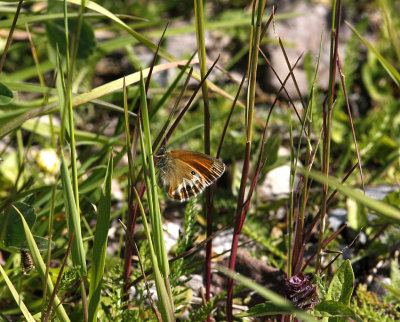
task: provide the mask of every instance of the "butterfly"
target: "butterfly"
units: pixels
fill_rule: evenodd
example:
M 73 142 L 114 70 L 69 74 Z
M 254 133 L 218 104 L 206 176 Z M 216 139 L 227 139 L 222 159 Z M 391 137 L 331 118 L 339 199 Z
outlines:
M 225 170 L 225 164 L 218 159 L 202 153 L 182 150 L 167 151 L 163 145 L 156 156 L 156 166 L 159 171 L 159 185 L 163 187 L 171 199 L 182 202 L 186 201 L 202 192 L 208 186 L 214 183 L 217 179 L 221 177 Z

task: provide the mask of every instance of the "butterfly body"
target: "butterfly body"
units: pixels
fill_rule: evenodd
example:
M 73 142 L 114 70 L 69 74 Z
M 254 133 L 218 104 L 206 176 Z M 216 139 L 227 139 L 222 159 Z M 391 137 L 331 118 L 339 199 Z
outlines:
M 156 165 L 159 170 L 159 184 L 164 188 L 171 199 L 182 202 L 186 201 L 202 192 L 208 186 L 215 182 L 225 172 L 225 166 L 223 162 L 208 155 L 202 153 L 182 150 L 171 151 L 167 151 L 162 147 L 157 157 Z

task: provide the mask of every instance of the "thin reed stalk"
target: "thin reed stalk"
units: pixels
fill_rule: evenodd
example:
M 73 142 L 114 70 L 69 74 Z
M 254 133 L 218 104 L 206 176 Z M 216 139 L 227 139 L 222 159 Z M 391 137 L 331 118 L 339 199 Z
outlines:
M 332 132 L 332 114 L 334 103 L 335 90 L 336 68 L 337 64 L 339 36 L 341 13 L 341 0 L 335 0 L 333 4 L 332 22 L 331 31 L 330 73 L 329 78 L 329 92 L 327 100 L 323 107 L 323 155 L 322 172 L 327 180 L 329 176 L 330 162 L 331 130 Z M 318 255 L 315 269 L 316 275 L 320 272 L 322 256 L 321 252 L 326 228 L 326 218 L 328 194 L 328 182 L 326 181 L 323 185 L 323 194 L 320 218 L 320 228 L 318 242 Z
M 203 0 L 194 0 L 196 34 L 201 78 L 204 79 L 207 72 L 207 63 L 205 43 L 204 20 Z M 206 154 L 210 154 L 210 112 L 208 94 L 208 87 L 207 82 L 203 82 L 202 87 L 202 96 L 204 104 L 204 150 Z M 210 300 L 211 269 L 212 249 L 212 239 L 210 239 L 207 244 L 206 249 L 206 269 L 205 271 L 206 301 Z M 206 196 L 205 209 L 207 221 L 207 237 L 212 236 L 213 216 L 211 204 L 211 190 L 209 186 L 205 192 Z M 210 321 L 210 316 L 208 316 L 206 321 Z
M 246 144 L 242 174 L 237 206 L 235 214 L 235 223 L 232 242 L 231 253 L 229 261 L 229 269 L 234 270 L 236 261 L 237 249 L 239 240 L 239 236 L 247 213 L 242 212 L 245 192 L 250 165 L 250 157 L 252 141 L 253 125 L 255 101 L 256 78 L 258 61 L 259 47 L 262 29 L 261 30 L 262 19 L 266 2 L 265 0 L 258 1 L 257 11 L 254 3 L 253 8 L 253 16 L 251 30 L 252 30 L 251 35 L 252 35 L 250 47 L 251 49 L 249 65 L 249 83 L 247 97 L 247 102 L 245 118 L 246 129 Z M 227 295 L 226 312 L 228 322 L 233 320 L 232 310 L 233 290 L 233 279 L 228 277 L 227 286 Z M 257 12 L 257 18 L 254 22 L 254 17 Z

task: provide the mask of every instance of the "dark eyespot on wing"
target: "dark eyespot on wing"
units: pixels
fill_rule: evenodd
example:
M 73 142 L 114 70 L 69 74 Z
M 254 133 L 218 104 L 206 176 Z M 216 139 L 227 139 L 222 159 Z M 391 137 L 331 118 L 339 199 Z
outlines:
M 201 178 L 205 181 L 201 182 L 207 186 L 208 186 L 215 182 L 217 179 L 221 177 L 225 170 L 225 166 L 224 163 L 217 159 L 212 159 L 214 160 L 209 160 L 210 162 L 211 163 L 207 164 L 195 161 L 190 165 L 197 170 L 197 174 L 201 176 Z
M 174 182 L 164 182 L 167 180 L 163 180 L 163 188 L 168 188 L 168 195 L 171 199 L 182 202 L 188 200 L 202 192 L 206 187 L 214 183 L 217 179 L 221 177 L 225 170 L 225 166 L 223 162 L 215 158 L 214 158 L 200 154 L 198 158 L 189 159 L 185 158 L 175 160 L 176 164 L 179 165 L 180 173 L 184 174 L 180 181 L 179 179 Z M 177 153 L 180 151 L 174 151 Z M 174 187 L 174 190 L 170 187 Z

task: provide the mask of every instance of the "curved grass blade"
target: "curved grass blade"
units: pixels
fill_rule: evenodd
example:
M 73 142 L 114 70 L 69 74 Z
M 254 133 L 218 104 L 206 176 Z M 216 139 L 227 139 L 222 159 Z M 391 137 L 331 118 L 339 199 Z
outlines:
M 23 223 L 25 233 L 30 252 L 36 268 L 43 282 L 46 280 L 46 266 L 40 254 L 40 252 L 37 246 L 33 236 L 30 230 L 28 225 L 23 216 L 15 206 L 14 208 L 19 214 Z M 69 317 L 63 307 L 59 298 L 55 296 L 53 304 L 58 318 L 61 321 L 70 321 Z M 47 286 L 49 290 L 49 295 L 54 291 L 54 287 L 52 282 L 49 277 L 47 280 Z
M 377 211 L 377 215 L 380 215 L 398 223 L 400 222 L 400 209 L 394 207 L 388 204 L 378 200 L 373 199 L 365 195 L 358 190 L 349 186 L 345 185 L 337 180 L 332 178 L 327 178 L 319 173 L 315 171 L 310 171 L 308 174 L 311 178 L 319 182 L 327 184 L 332 188 L 337 190 L 344 195 L 351 198 L 373 210 Z M 306 174 L 307 170 L 298 168 L 300 173 Z
M 288 301 L 279 295 L 260 285 L 248 278 L 225 267 L 220 265 L 216 265 L 217 270 L 242 284 L 247 287 L 255 291 L 259 294 L 272 302 L 275 306 L 281 310 L 280 312 L 284 312 L 287 314 L 296 314 L 296 316 L 304 321 L 316 321 L 311 315 L 297 309 Z
M 345 22 L 348 26 L 359 38 L 368 48 L 371 52 L 375 54 L 379 61 L 392 79 L 397 85 L 399 88 L 400 86 L 400 74 L 383 56 L 365 39 L 351 24 L 346 21 L 347 22 Z
M 11 281 L 8 277 L 2 266 L 0 264 L 0 273 L 2 276 L 7 285 L 9 290 L 17 304 L 27 321 L 31 322 L 35 322 L 35 320 L 25 305 Z

